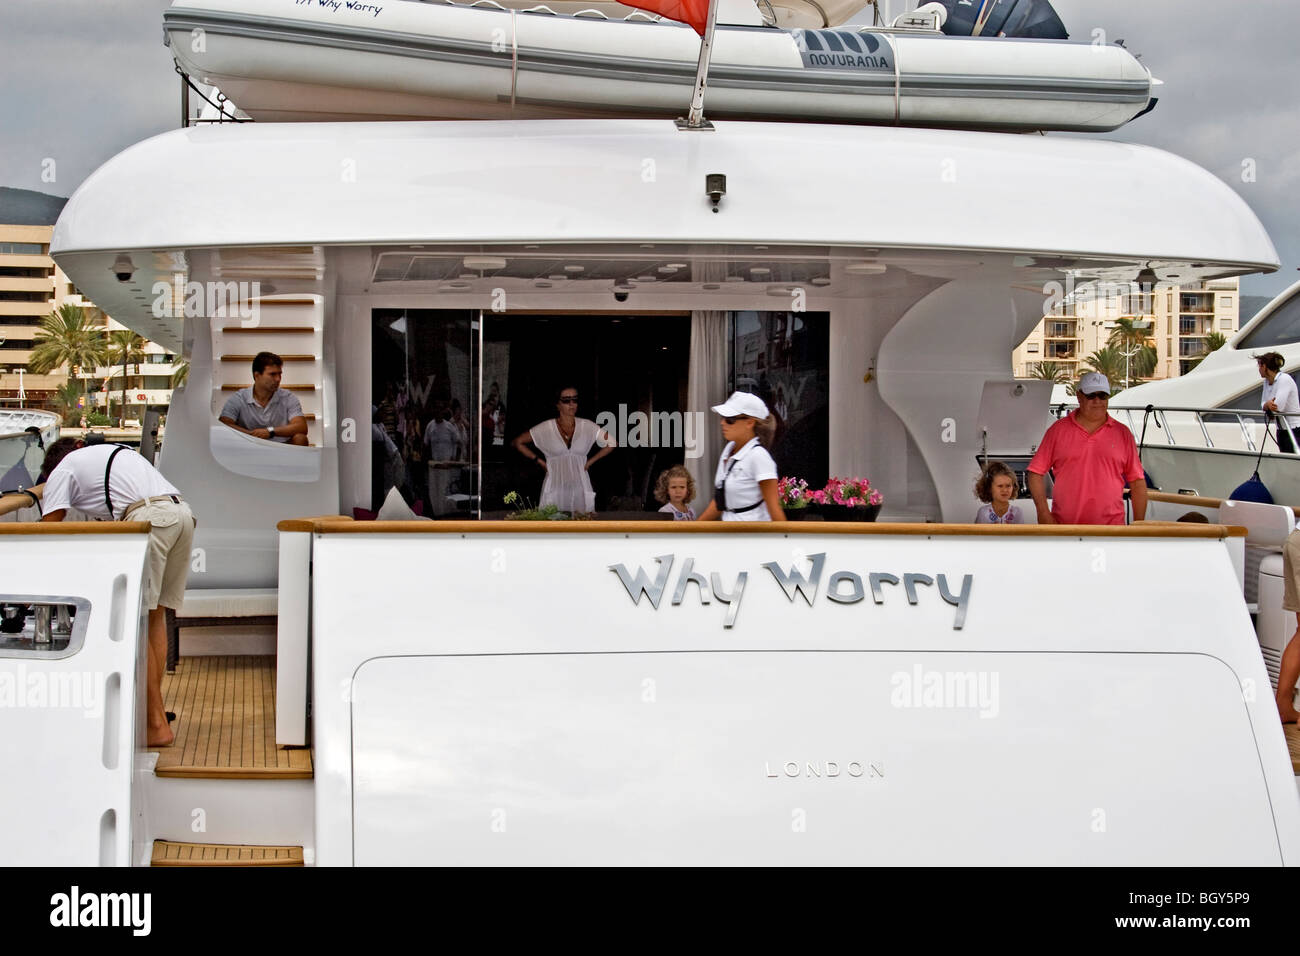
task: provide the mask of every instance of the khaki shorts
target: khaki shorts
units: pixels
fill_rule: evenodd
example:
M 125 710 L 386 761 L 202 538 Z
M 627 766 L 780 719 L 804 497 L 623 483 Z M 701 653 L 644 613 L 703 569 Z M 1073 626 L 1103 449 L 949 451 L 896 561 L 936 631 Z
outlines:
M 196 521 L 188 504 L 183 501 L 178 504 L 164 500 L 143 505 L 130 513 L 129 521 L 147 521 L 151 524 L 143 598 L 145 608 L 168 607 L 178 610 L 182 608 Z
M 1283 551 L 1284 577 L 1284 590 L 1283 609 L 1300 613 L 1300 584 L 1296 579 L 1296 573 L 1300 565 L 1300 529 L 1290 534 L 1285 542 Z

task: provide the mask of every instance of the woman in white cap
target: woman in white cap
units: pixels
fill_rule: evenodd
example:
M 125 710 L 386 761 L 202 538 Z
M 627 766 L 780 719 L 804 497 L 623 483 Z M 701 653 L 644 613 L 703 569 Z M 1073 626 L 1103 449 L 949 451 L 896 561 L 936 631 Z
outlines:
M 785 520 L 778 493 L 778 476 L 775 463 L 760 441 L 759 430 L 771 422 L 767 405 L 754 394 L 736 391 L 724 403 L 712 409 L 722 417 L 722 433 L 728 444 L 724 447 L 716 473 L 714 497 L 698 520 L 751 521 Z

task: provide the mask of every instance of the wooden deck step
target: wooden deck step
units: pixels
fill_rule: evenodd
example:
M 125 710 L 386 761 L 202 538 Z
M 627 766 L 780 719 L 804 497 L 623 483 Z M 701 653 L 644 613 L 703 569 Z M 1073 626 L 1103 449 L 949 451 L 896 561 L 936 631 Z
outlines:
M 160 749 L 155 774 L 161 777 L 252 779 L 301 779 L 313 777 L 312 751 L 306 748 L 280 748 L 275 741 L 275 703 L 276 673 L 274 656 L 228 656 L 224 657 L 196 656 L 180 658 L 175 674 L 164 674 L 162 686 L 165 708 L 177 713 L 175 744 Z
M 1284 730 L 1294 774 L 1300 777 L 1300 727 L 1296 724 L 1285 724 Z
M 304 867 L 303 848 L 298 846 L 264 846 L 186 843 L 155 840 L 151 861 L 152 867 Z

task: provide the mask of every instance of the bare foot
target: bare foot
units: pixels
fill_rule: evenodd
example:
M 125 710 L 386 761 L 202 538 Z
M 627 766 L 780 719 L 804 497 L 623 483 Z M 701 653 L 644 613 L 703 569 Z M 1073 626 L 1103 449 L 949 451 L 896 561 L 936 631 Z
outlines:
M 1300 713 L 1292 707 L 1290 708 L 1284 708 L 1279 704 L 1279 708 L 1282 724 L 1295 723 L 1300 722 Z
M 175 740 L 175 734 L 171 731 L 170 726 L 165 726 L 156 731 L 151 731 L 148 736 L 147 745 L 147 749 L 153 749 L 171 746 Z

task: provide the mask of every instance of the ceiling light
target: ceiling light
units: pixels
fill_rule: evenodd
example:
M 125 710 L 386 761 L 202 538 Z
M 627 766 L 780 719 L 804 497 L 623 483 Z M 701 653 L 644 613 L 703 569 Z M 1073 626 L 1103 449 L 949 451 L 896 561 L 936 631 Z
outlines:
M 749 269 L 750 274 L 756 276 L 764 276 L 770 274 L 771 270 L 765 266 L 754 266 Z
M 495 270 L 504 268 L 507 264 L 507 260 L 501 257 L 487 256 L 478 256 L 472 255 L 464 257 L 463 264 L 466 269 L 479 270 Z
M 844 270 L 847 274 L 860 276 L 879 275 L 885 273 L 888 267 L 880 263 L 870 262 L 853 262 L 845 265 Z
M 816 276 L 810 280 L 813 285 L 820 286 L 827 286 L 831 284 L 830 278 L 826 276 Z
M 572 264 L 564 266 L 564 270 L 568 273 L 576 274 L 585 271 L 585 266 L 577 264 Z

